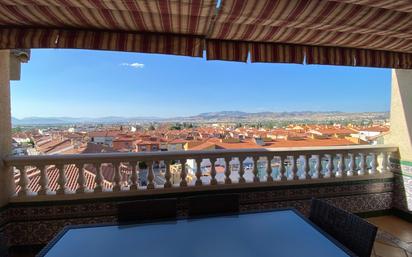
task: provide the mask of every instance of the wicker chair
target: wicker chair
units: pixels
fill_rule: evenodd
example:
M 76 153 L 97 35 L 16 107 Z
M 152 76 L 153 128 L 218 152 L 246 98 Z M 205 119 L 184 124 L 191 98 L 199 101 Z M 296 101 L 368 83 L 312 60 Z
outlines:
M 363 219 L 342 209 L 335 207 L 319 199 L 312 199 L 309 219 L 323 230 L 360 257 L 370 257 L 377 231 L 377 227 L 369 223 Z
M 163 220 L 161 219 L 175 218 L 177 214 L 177 208 L 176 204 L 177 200 L 174 198 L 168 198 L 164 199 L 144 200 L 129 201 L 125 202 L 121 202 L 117 204 L 118 218 L 118 223 L 136 223 L 148 221 Z
M 212 215 L 220 214 L 239 213 L 239 194 L 218 194 L 216 195 L 212 194 L 210 195 L 206 195 L 190 197 L 188 199 L 188 216 L 193 217 L 205 215 Z

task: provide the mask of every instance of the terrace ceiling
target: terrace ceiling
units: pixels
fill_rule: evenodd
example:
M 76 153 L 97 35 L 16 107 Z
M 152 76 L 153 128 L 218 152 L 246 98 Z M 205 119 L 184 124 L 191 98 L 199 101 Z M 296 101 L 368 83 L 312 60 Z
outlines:
M 238 0 L 222 0 L 220 8 L 216 8 L 216 0 L 0 0 L 0 49 L 33 48 L 71 48 L 125 51 L 168 54 L 202 57 L 205 49 L 208 60 L 247 61 L 249 53 L 251 62 L 273 62 L 404 68 L 412 68 L 412 1 L 408 0 Z

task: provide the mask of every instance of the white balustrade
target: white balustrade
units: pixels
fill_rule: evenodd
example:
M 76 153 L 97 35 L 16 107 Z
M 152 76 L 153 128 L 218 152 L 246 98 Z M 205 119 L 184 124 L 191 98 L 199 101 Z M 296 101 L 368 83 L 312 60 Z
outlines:
M 58 180 L 59 188 L 56 193 L 59 194 L 66 194 L 67 192 L 67 188 L 66 184 L 67 182 L 67 178 L 65 172 L 65 165 L 63 164 L 58 164 L 57 167 L 59 171 L 59 176 Z
M 257 162 L 259 157 L 255 156 L 253 158 L 252 156 L 253 162 L 253 172 L 252 170 L 253 176 L 253 182 L 258 183 L 256 182 L 260 182 L 260 179 L 258 175 L 258 164 Z
M 121 177 L 120 164 L 119 162 L 115 162 L 113 165 L 114 174 L 113 179 L 113 191 L 117 192 L 121 191 Z
M 303 155 L 301 159 L 302 160 L 303 158 L 303 174 L 302 179 L 311 179 L 310 170 L 310 166 L 309 159 L 307 155 Z
M 155 177 L 153 169 L 153 161 L 148 161 L 147 164 L 147 170 L 148 168 L 147 175 L 147 189 L 153 189 L 155 188 L 154 179 Z
M 348 176 L 352 176 L 357 175 L 355 168 L 356 164 L 355 154 L 353 153 L 349 153 L 349 158 L 348 169 L 349 167 L 347 174 Z
M 371 167 L 370 174 L 375 174 L 379 171 L 377 170 L 378 166 L 377 155 L 376 153 L 371 153 L 371 159 L 372 157 L 371 164 L 370 163 Z
M 102 192 L 103 190 L 103 184 L 104 180 L 103 175 L 101 169 L 101 163 L 97 162 L 94 165 L 94 167 L 96 171 L 95 181 L 95 185 L 94 192 Z
M 320 155 L 315 155 L 316 161 L 314 166 L 315 172 L 314 177 L 319 179 L 323 177 L 322 170 L 321 158 Z
M 185 187 L 187 186 L 187 182 L 186 178 L 187 176 L 186 165 L 186 161 L 185 159 L 181 159 L 180 161 L 181 167 L 181 175 L 180 173 L 181 178 L 180 185 L 181 187 Z
M 129 163 L 131 168 L 130 183 L 130 190 L 138 190 L 138 162 L 134 161 Z M 166 184 L 165 187 L 167 187 Z
M 203 183 L 201 179 L 202 175 L 202 169 L 201 167 L 202 159 L 196 159 L 196 180 L 195 185 L 198 186 L 202 185 Z
M 327 163 L 326 167 L 327 171 L 324 177 L 327 178 L 335 177 L 334 176 L 334 169 L 333 156 L 332 154 L 328 154 L 326 155 L 327 159 Z
M 239 183 L 245 183 L 246 181 L 244 177 L 244 172 L 245 174 L 244 167 L 244 163 L 245 157 L 239 157 Z
M 360 158 L 359 167 L 358 175 L 365 175 L 367 169 L 366 158 L 366 154 L 364 153 L 359 153 Z
M 284 164 L 285 158 L 287 157 L 283 156 L 279 156 L 280 160 L 279 171 L 280 176 L 280 180 L 283 181 L 287 180 L 286 172 L 286 168 Z
M 213 185 L 217 185 L 218 181 L 217 183 L 216 174 L 217 174 L 215 164 L 216 166 L 216 158 L 210 158 L 211 164 L 211 169 L 210 173 L 211 177 L 211 181 L 210 184 Z
M 231 160 L 231 157 L 226 157 L 224 158 L 225 162 L 225 184 L 231 184 L 232 182 L 230 177 L 231 173 L 230 164 L 229 164 Z
M 5 159 L 6 164 L 13 168 L 17 188 L 14 196 L 20 198 L 49 195 L 70 195 L 74 193 L 92 195 L 114 192 L 120 193 L 131 192 L 139 193 L 148 190 L 161 190 L 166 187 L 176 191 L 185 188 L 203 188 L 219 186 L 234 187 L 241 184 L 264 185 L 270 185 L 294 183 L 316 183 L 339 179 L 348 179 L 357 175 L 362 175 L 358 179 L 364 179 L 368 176 L 391 176 L 391 168 L 389 164 L 389 156 L 397 152 L 397 146 L 351 146 L 300 148 L 248 149 L 201 151 L 186 151 L 113 154 L 109 153 L 76 155 L 30 156 L 10 156 Z M 105 174 L 113 174 L 111 178 L 103 178 L 103 169 Z M 203 174 L 203 171 L 210 167 L 210 173 Z
M 267 179 L 266 180 L 267 182 L 271 182 L 273 181 L 272 172 L 272 164 L 273 156 L 267 156 L 266 165 L 267 165 L 266 168 Z
M 78 170 L 78 180 L 77 178 L 78 187 L 76 191 L 76 193 L 77 193 L 81 194 L 86 192 L 87 191 L 86 186 L 86 181 L 84 169 L 84 164 L 82 163 L 76 163 L 75 165 Z
M 40 189 L 38 193 L 40 195 L 45 195 L 49 193 L 50 192 L 49 187 L 49 180 L 47 172 L 48 167 L 47 165 L 43 165 L 39 167 L 40 171 L 40 178 L 39 182 L 40 186 Z
M 344 158 L 343 154 L 337 154 L 338 158 L 337 168 L 336 175 L 338 177 L 346 176 L 346 174 L 344 166 L 345 165 L 344 162 Z
M 390 170 L 389 168 L 388 153 L 386 152 L 382 152 L 382 161 L 381 165 L 382 167 L 381 172 L 384 173 L 388 172 Z
M 291 155 L 289 159 L 290 163 L 291 167 L 290 165 L 291 175 L 291 179 L 296 180 L 298 180 L 299 179 L 298 174 L 298 169 L 296 161 L 295 156 Z
M 20 186 L 20 190 L 18 193 L 19 196 L 26 196 L 31 194 L 31 192 L 28 186 L 29 186 L 30 181 L 27 174 L 26 168 L 23 164 L 22 166 L 16 166 L 16 167 L 19 171 L 19 177 L 20 177 L 18 185 Z

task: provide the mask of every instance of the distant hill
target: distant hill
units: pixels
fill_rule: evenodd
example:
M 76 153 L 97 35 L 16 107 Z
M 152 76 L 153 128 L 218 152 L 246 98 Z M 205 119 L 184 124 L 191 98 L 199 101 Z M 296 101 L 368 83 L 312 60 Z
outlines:
M 160 120 L 160 118 L 154 117 L 141 117 L 131 118 L 117 117 L 113 116 L 113 117 L 89 118 L 58 117 L 49 118 L 47 117 L 31 117 L 20 119 L 12 117 L 12 122 L 13 126 L 26 125 L 60 125 L 69 124 L 90 123 L 99 123 L 112 124 L 117 123 L 140 122 Z
M 378 119 L 385 119 L 389 118 L 389 112 L 371 112 L 349 113 L 337 111 L 314 112 L 314 111 L 285 112 L 262 112 L 252 113 L 232 111 L 224 111 L 218 112 L 202 113 L 198 115 L 189 117 L 182 117 L 181 120 L 188 122 L 236 122 L 236 121 L 243 122 L 260 122 L 277 120 L 275 121 L 292 120 L 347 120 Z
M 96 118 L 51 117 L 31 117 L 20 119 L 12 118 L 12 122 L 13 126 L 26 125 L 60 125 L 67 124 L 90 123 L 99 123 L 112 124 L 119 123 L 142 122 L 257 122 L 277 120 L 277 121 L 288 120 L 351 120 L 374 119 L 385 119 L 389 118 L 389 112 L 367 112 L 351 113 L 336 111 L 315 112 L 313 111 L 286 112 L 262 112 L 252 113 L 237 111 L 222 111 L 220 112 L 211 112 L 203 113 L 193 116 L 167 118 L 151 117 L 122 117 L 112 116 Z

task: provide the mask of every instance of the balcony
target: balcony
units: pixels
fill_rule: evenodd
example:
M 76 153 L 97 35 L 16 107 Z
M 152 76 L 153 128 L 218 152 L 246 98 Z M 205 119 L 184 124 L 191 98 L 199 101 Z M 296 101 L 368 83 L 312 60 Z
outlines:
M 109 153 L 97 154 L 7 157 L 5 162 L 13 174 L 14 178 L 12 202 L 26 202 L 52 200 L 67 200 L 87 198 L 97 198 L 119 196 L 167 194 L 177 192 L 190 192 L 216 190 L 271 187 L 306 184 L 311 184 L 393 178 L 389 157 L 397 153 L 397 146 L 342 146 L 340 147 L 294 148 L 251 149 L 199 151 L 183 151 L 136 153 Z
M 293 207 L 307 215 L 310 197 L 318 197 L 346 210 L 364 216 L 395 215 L 411 221 L 412 199 L 412 86 L 412 57 L 410 24 L 412 4 L 405 1 L 393 4 L 386 1 L 325 1 L 280 1 L 275 5 L 269 0 L 255 4 L 251 1 L 222 0 L 219 7 L 214 0 L 200 1 L 189 0 L 179 1 L 165 1 L 163 8 L 150 6 L 162 1 L 129 1 L 123 4 L 99 1 L 87 7 L 69 1 L 65 4 L 37 3 L 33 1 L 9 1 L 0 4 L 0 11 L 7 19 L 0 20 L 0 256 L 18 249 L 34 251 L 50 241 L 63 226 L 75 224 L 115 223 L 117 219 L 116 203 L 123 200 L 174 197 L 178 198 L 178 216 L 187 216 L 187 198 L 194 195 L 212 193 L 236 193 L 240 195 L 240 212 L 287 207 Z M 200 57 L 205 53 L 208 60 L 294 64 L 392 68 L 391 119 L 391 130 L 387 141 L 390 145 L 199 151 L 173 151 L 121 154 L 99 154 L 10 157 L 11 126 L 10 80 L 20 80 L 20 62 L 28 62 L 29 54 L 20 48 L 70 48 L 166 54 Z M 354 10 L 344 17 L 336 14 Z M 345 20 L 349 14 L 352 18 L 349 24 Z
M 307 215 L 311 196 L 323 198 L 337 206 L 362 215 L 373 215 L 377 213 L 390 213 L 395 203 L 395 175 L 399 167 L 393 161 L 398 153 L 398 147 L 386 145 L 380 146 L 349 146 L 301 148 L 247 149 L 231 150 L 124 153 L 85 154 L 81 155 L 25 156 L 6 157 L 5 162 L 12 178 L 12 188 L 9 207 L 2 214 L 6 244 L 16 248 L 29 245 L 33 247 L 43 245 L 53 238 L 66 224 L 116 223 L 116 203 L 126 199 L 143 199 L 168 197 L 173 196 L 179 200 L 178 215 L 184 218 L 187 214 L 187 197 L 200 194 L 213 193 L 240 193 L 240 210 L 244 212 L 285 207 L 294 207 Z

